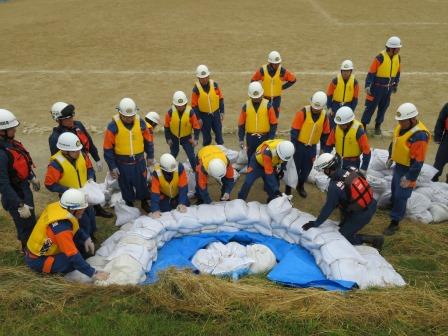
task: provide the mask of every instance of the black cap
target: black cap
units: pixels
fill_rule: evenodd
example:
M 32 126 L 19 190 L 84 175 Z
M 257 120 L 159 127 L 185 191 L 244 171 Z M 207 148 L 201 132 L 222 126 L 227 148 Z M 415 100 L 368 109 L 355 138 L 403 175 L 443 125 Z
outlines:
M 72 117 L 75 113 L 75 109 L 74 105 L 70 104 L 69 104 L 63 109 L 62 109 L 61 113 L 61 117 L 57 118 L 60 119 L 64 119 Z

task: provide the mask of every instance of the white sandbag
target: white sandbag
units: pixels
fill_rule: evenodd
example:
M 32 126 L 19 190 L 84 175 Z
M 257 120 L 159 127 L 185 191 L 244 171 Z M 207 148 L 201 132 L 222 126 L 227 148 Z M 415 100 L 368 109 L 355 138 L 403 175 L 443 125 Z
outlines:
M 428 224 L 434 221 L 433 217 L 430 211 L 429 210 L 425 210 L 418 213 L 408 214 L 406 215 L 408 219 L 426 224 Z
M 228 148 L 222 145 L 217 145 L 225 154 L 229 160 L 231 164 L 236 163 L 238 158 L 239 152 Z
M 432 203 L 429 209 L 430 212 L 433 218 L 433 221 L 437 223 L 440 222 L 448 220 L 448 205 L 439 203 Z
M 116 220 L 115 225 L 120 226 L 129 222 L 131 222 L 136 219 L 140 216 L 140 210 L 134 207 L 130 207 L 125 204 L 125 203 L 120 202 L 115 205 L 114 210 L 115 208 Z
M 276 264 L 276 258 L 272 251 L 266 246 L 261 244 L 246 245 L 247 255 L 249 258 L 254 260 L 249 269 L 249 273 L 254 274 L 260 273 L 264 273 L 270 271 Z
M 143 237 L 143 236 L 136 233 L 131 232 L 121 238 L 117 244 L 117 246 L 119 246 L 125 244 L 133 244 L 145 247 L 149 251 L 156 249 L 157 249 L 156 243 L 155 243 L 154 239 L 148 239 Z
M 96 205 L 101 204 L 105 202 L 105 197 L 104 193 L 99 184 L 92 180 L 89 180 L 85 183 L 84 187 L 81 188 L 84 192 L 86 196 L 88 204 L 91 205 Z
M 268 229 L 270 229 L 271 226 L 270 225 L 272 220 L 268 212 L 267 205 L 265 204 L 260 204 L 260 209 L 259 207 L 260 213 L 260 222 L 257 224 L 264 226 Z
M 247 205 L 248 210 L 247 219 L 238 222 L 241 224 L 248 225 L 254 224 L 260 222 L 260 203 L 256 201 L 252 202 L 248 202 Z
M 376 193 L 380 195 L 382 195 L 389 187 L 388 183 L 385 181 L 383 177 L 376 177 L 370 174 L 368 174 L 366 178 L 374 193 Z
M 370 169 L 370 166 L 369 169 L 367 172 L 367 176 L 372 176 L 378 178 L 384 178 L 384 174 L 383 172 L 385 171 L 378 171 Z
M 102 257 L 97 254 L 93 256 L 86 259 L 86 262 L 93 267 L 93 268 L 102 270 L 107 263 L 108 262 L 105 257 Z
M 248 160 L 247 151 L 242 149 L 238 152 L 238 158 L 237 156 L 236 164 L 240 165 L 244 165 L 244 166 L 248 164 Z
M 417 186 L 424 186 L 431 183 L 433 181 L 431 181 L 435 174 L 437 174 L 438 170 L 432 166 L 427 164 L 423 164 L 422 168 L 419 175 L 417 179 Z
M 220 263 L 214 268 L 211 274 L 219 276 L 225 276 L 230 275 L 233 273 L 244 273 L 248 272 L 251 265 L 254 261 L 247 257 L 239 257 L 241 258 L 233 257 L 221 259 Z
M 221 204 L 202 204 L 197 207 L 197 217 L 200 224 L 205 225 L 216 225 L 223 224 L 226 220 L 226 214 L 224 210 L 224 206 Z
M 366 267 L 361 264 L 353 259 L 338 259 L 330 264 L 331 273 L 328 277 L 333 280 L 343 280 L 356 282 L 360 287 L 364 285 L 363 275 L 366 271 Z
M 390 207 L 391 207 L 391 190 L 389 189 L 382 194 L 377 201 L 377 207 L 380 209 L 386 209 Z
M 217 231 L 220 232 L 236 232 L 240 231 L 240 229 L 234 226 L 229 225 L 228 226 L 226 222 L 225 224 L 221 225 L 219 225 Z
M 118 183 L 118 179 L 113 178 L 110 174 L 110 172 L 107 172 L 104 183 L 106 185 L 106 189 L 110 191 L 112 193 L 115 191 L 120 191 L 120 188 Z
M 292 204 L 287 196 L 281 196 L 283 197 L 278 197 L 272 200 L 268 203 L 267 209 L 268 213 L 272 220 L 273 221 L 277 223 L 281 223 L 281 222 L 286 215 L 290 212 L 292 208 Z
M 326 175 L 324 173 L 320 173 L 316 175 L 315 179 L 315 183 L 319 190 L 323 192 L 326 192 L 328 189 L 330 181 L 330 178 Z
M 329 279 L 332 273 L 331 270 L 330 265 L 329 265 L 322 261 L 322 259 L 321 258 L 321 262 L 318 265 L 321 270 L 325 276 L 326 275 Z M 320 257 L 322 258 L 321 255 L 320 253 Z M 318 251 L 320 252 L 320 250 Z
M 203 226 L 198 232 L 203 233 L 213 233 L 217 232 L 218 228 L 218 225 L 205 225 L 207 226 Z M 181 230 L 180 230 L 181 232 L 183 231 Z M 184 232 L 187 233 L 189 232 Z M 193 232 L 194 234 L 194 231 Z
M 296 168 L 294 160 L 289 160 L 286 165 L 286 170 L 284 174 L 283 180 L 286 185 L 291 187 L 295 189 L 298 183 L 298 177 Z
M 115 245 L 121 238 L 127 234 L 126 231 L 121 230 L 117 230 L 119 231 L 114 232 L 111 236 L 104 241 L 102 242 L 101 246 L 110 245 Z
M 255 223 L 253 226 L 254 229 L 259 233 L 266 236 L 272 236 L 272 229 L 269 227 L 262 225 L 258 224 L 260 223 Z
M 187 176 L 188 184 L 188 191 L 187 195 L 189 199 L 190 198 L 194 196 L 196 191 L 195 192 L 196 184 L 196 178 L 194 169 L 193 169 L 188 161 L 187 161 L 183 163 L 183 165 Z
M 129 255 L 125 254 L 118 256 L 112 260 L 105 266 L 104 271 L 109 273 L 109 278 L 105 281 L 96 281 L 95 284 L 102 285 L 118 284 L 119 285 L 135 285 L 140 283 L 145 280 L 146 276 L 143 268 L 139 262 Z
M 302 213 L 298 218 L 290 224 L 289 228 L 289 232 L 293 233 L 294 234 L 301 235 L 305 232 L 302 228 L 302 226 L 310 221 L 313 221 L 317 218 L 312 215 L 307 213 Z
M 227 202 L 225 202 L 225 213 L 226 221 L 231 222 L 237 222 L 242 221 L 247 219 L 248 214 L 248 210 L 247 203 L 243 200 L 239 199 L 235 199 Z
M 408 216 L 413 215 L 421 214 L 423 212 L 429 209 L 431 202 L 426 196 L 415 191 L 411 193 L 411 197 L 407 200 L 406 209 L 406 213 Z
M 160 217 L 156 219 L 155 220 L 163 225 L 165 231 L 173 231 L 177 232 L 180 228 L 179 224 L 174 217 L 173 217 L 171 212 L 162 212 Z
M 319 248 L 314 248 L 316 249 L 310 249 L 308 250 L 313 256 L 315 260 L 316 264 L 320 265 L 322 262 L 322 254 Z
M 316 176 L 320 174 L 319 173 L 315 168 L 312 168 L 308 177 L 307 180 L 308 183 L 315 184 L 316 180 Z
M 389 155 L 389 154 L 388 150 L 380 149 L 374 149 L 371 154 L 371 158 L 369 164 L 369 172 L 370 174 L 370 170 L 378 171 L 382 171 L 387 170 L 386 163 L 388 159 Z
M 289 230 L 291 224 L 295 221 L 301 216 L 303 215 L 303 212 L 295 208 L 292 208 L 290 212 L 286 215 L 283 218 L 280 224 L 281 226 L 286 228 Z
M 123 203 L 124 201 L 122 197 L 122 196 L 121 192 L 116 192 L 111 195 L 109 202 L 110 207 L 116 207 L 114 206 L 118 203 Z
M 88 284 L 86 283 L 92 283 L 93 281 L 94 280 L 90 277 L 76 270 L 73 271 L 68 273 L 64 276 L 65 280 L 72 282 Z
M 352 259 L 361 264 L 365 265 L 366 261 L 359 253 L 351 243 L 344 239 L 339 240 L 333 240 L 329 242 L 322 245 L 321 249 L 322 257 L 323 261 L 330 265 L 337 260 L 344 259 Z
M 149 270 L 148 269 L 148 265 L 152 259 L 152 257 L 148 250 L 143 246 L 138 245 L 134 244 L 117 244 L 116 249 L 105 259 L 109 261 L 114 259 L 123 255 L 128 255 L 138 261 L 145 271 Z
M 218 250 L 213 250 L 208 251 L 207 249 L 199 249 L 193 257 L 191 261 L 194 266 L 200 273 L 211 274 L 221 260 L 221 255 Z

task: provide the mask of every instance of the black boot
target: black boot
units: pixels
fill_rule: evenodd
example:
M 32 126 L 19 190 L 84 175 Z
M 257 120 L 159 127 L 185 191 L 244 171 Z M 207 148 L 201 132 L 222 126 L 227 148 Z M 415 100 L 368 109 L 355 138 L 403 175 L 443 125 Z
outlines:
M 375 135 L 382 135 L 381 126 L 380 124 L 375 124 Z
M 394 234 L 399 228 L 399 222 L 395 220 L 391 220 L 390 224 L 384 231 L 384 235 L 390 236 Z
M 129 201 L 125 201 L 125 204 L 130 207 L 134 207 L 134 203 Z
M 113 216 L 113 214 L 112 213 L 105 210 L 100 204 L 94 206 L 95 214 L 95 216 L 99 217 L 108 218 L 112 218 Z
M 285 188 L 285 194 L 288 195 L 288 196 L 292 194 L 292 190 L 291 186 L 286 185 Z
M 296 189 L 298 193 L 302 198 L 306 198 L 307 197 L 307 193 L 304 188 L 304 183 L 299 183 Z
M 147 213 L 150 213 L 151 211 L 150 205 L 149 205 L 147 200 L 142 200 L 141 203 L 141 209 Z
M 381 251 L 382 247 L 384 243 L 384 237 L 380 235 L 370 235 L 360 234 L 359 236 L 364 244 L 365 243 L 366 243 L 370 245 L 380 251 Z

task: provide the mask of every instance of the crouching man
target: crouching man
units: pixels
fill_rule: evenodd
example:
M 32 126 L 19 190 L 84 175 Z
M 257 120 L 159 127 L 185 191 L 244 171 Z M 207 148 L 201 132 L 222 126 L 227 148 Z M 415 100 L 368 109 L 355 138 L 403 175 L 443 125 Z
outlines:
M 316 220 L 307 223 L 302 227 L 305 231 L 311 228 L 320 226 L 330 215 L 337 206 L 341 211 L 340 232 L 351 244 L 356 245 L 367 243 L 378 249 L 382 247 L 384 240 L 383 236 L 358 234 L 357 232 L 370 222 L 376 211 L 377 203 L 373 196 L 371 188 L 364 175 L 354 168 L 340 169 L 339 159 L 332 154 L 328 153 L 324 153 L 317 158 L 315 168 L 323 172 L 331 178 L 328 190 L 326 202 Z

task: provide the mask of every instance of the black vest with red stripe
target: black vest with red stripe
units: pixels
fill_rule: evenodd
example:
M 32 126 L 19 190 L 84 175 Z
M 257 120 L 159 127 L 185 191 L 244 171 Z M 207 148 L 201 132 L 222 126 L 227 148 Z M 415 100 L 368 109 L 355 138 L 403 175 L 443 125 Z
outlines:
M 353 168 L 346 171 L 343 175 L 341 180 L 344 184 L 346 195 L 346 204 L 342 204 L 345 210 L 349 212 L 356 212 L 361 211 L 368 207 L 372 203 L 373 199 L 373 193 L 371 188 L 365 176 L 356 169 Z

